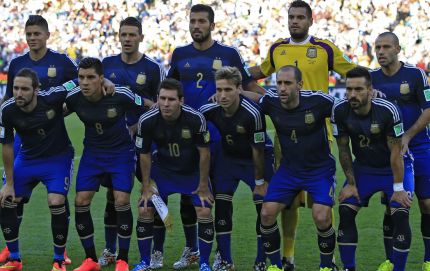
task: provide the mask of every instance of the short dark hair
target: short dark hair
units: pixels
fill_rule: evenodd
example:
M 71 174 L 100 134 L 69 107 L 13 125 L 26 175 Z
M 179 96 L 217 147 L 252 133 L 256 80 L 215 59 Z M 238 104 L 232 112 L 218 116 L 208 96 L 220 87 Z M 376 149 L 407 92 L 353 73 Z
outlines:
M 291 8 L 305 8 L 306 10 L 307 15 L 311 18 L 312 18 L 312 10 L 309 4 L 304 1 L 300 0 L 294 0 L 291 4 L 288 10 L 288 13 Z
M 366 81 L 366 85 L 369 86 L 373 85 L 372 84 L 372 81 L 371 76 L 368 70 L 366 68 L 359 66 L 356 67 L 350 70 L 346 73 L 346 79 L 353 78 L 359 78 L 364 77 Z
M 29 26 L 39 26 L 41 27 L 48 32 L 49 32 L 49 29 L 47 21 L 40 15 L 30 15 L 28 19 L 25 24 L 25 28 L 27 28 Z
M 120 22 L 120 30 L 121 28 L 121 27 L 126 25 L 127 26 L 134 26 L 138 28 L 139 35 L 142 35 L 142 24 L 137 18 L 133 17 L 128 17 L 124 19 Z
M 391 37 L 393 41 L 395 46 L 400 46 L 399 38 L 398 37 L 395 33 L 391 32 L 384 32 L 380 34 L 379 34 L 377 38 L 377 39 L 381 37 Z
M 179 99 L 183 98 L 184 94 L 183 92 L 183 88 L 182 84 L 178 80 L 171 78 L 165 78 L 160 84 L 158 92 L 158 95 L 161 89 L 176 90 Z
M 34 90 L 35 89 L 39 88 L 40 84 L 39 79 L 37 73 L 32 69 L 28 68 L 24 68 L 20 70 L 19 70 L 15 77 L 23 77 L 30 78 L 32 82 L 32 86 Z
M 196 4 L 191 7 L 191 13 L 194 12 L 204 12 L 208 13 L 208 18 L 210 23 L 214 23 L 214 17 L 215 17 L 213 9 L 210 6 L 202 4 Z
M 86 69 L 93 68 L 99 76 L 104 74 L 102 62 L 99 59 L 91 57 L 87 57 L 83 59 L 82 59 L 79 64 L 79 69 Z
M 294 65 L 285 65 L 280 68 L 276 74 L 277 77 L 280 72 L 287 72 L 291 70 L 295 71 L 294 72 L 294 76 L 297 83 L 298 82 L 302 81 L 302 73 L 299 68 Z

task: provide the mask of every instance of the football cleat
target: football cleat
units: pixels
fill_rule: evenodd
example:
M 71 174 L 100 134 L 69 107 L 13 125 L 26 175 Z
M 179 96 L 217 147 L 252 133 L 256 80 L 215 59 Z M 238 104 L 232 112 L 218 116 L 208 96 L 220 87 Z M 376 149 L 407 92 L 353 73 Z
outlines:
M 54 261 L 51 271 L 66 271 L 65 263 L 63 264 L 62 262 Z
M 204 263 L 200 265 L 199 271 L 212 271 L 212 270 L 208 264 Z
M 173 269 L 178 270 L 180 270 L 188 267 L 193 264 L 198 263 L 198 262 L 200 258 L 200 252 L 198 251 L 193 252 L 190 247 L 185 247 L 181 257 L 178 261 L 173 264 Z
M 67 250 L 65 250 L 64 253 L 64 264 L 69 265 L 73 264 L 72 263 L 72 262 L 68 255 Z
M 283 270 L 286 271 L 293 271 L 295 270 L 295 266 L 294 263 L 291 262 L 285 258 L 282 259 Z
M 132 271 L 150 271 L 152 270 L 148 264 L 146 264 L 146 262 L 142 260 L 140 263 L 136 264 L 134 268 L 133 267 Z
M 161 269 L 163 266 L 163 253 L 160 251 L 154 251 L 151 256 L 150 264 L 150 268 L 154 270 L 157 269 Z
M 275 265 L 270 265 L 267 269 L 267 271 L 282 271 L 282 269 Z
M 101 269 L 101 267 L 99 263 L 94 261 L 94 260 L 90 258 L 86 258 L 79 267 L 74 269 L 73 271 L 100 271 Z
M 430 261 L 427 261 L 423 263 L 422 267 L 422 271 L 430 271 Z
M 264 262 L 256 262 L 253 267 L 253 271 L 266 271 L 267 269 L 266 263 Z
M 391 260 L 387 260 L 385 261 L 381 264 L 380 265 L 377 270 L 378 271 L 392 271 L 394 268 L 394 264 L 389 261 Z
M 219 270 L 220 265 L 222 261 L 221 255 L 219 251 L 217 249 L 215 256 L 214 255 L 214 259 L 213 263 L 212 268 L 214 271 Z
M 219 269 L 217 270 L 214 269 L 213 271 L 235 271 L 235 268 L 233 263 L 229 263 L 225 261 L 222 261 L 220 265 L 219 264 Z
M 102 266 L 107 266 L 115 263 L 116 261 L 117 254 L 115 253 L 110 252 L 108 249 L 104 249 L 101 255 L 98 260 L 99 264 Z
M 0 263 L 4 263 L 9 259 L 10 253 L 7 246 L 0 252 Z
M 0 271 L 21 271 L 23 268 L 22 262 L 18 260 L 14 260 L 10 259 L 6 261 L 6 263 L 1 266 L 0 267 Z
M 333 268 L 326 267 L 322 268 L 322 267 L 318 270 L 323 271 L 333 271 Z
M 123 260 L 117 260 L 116 262 L 116 266 L 115 271 L 129 271 L 129 266 L 127 262 Z

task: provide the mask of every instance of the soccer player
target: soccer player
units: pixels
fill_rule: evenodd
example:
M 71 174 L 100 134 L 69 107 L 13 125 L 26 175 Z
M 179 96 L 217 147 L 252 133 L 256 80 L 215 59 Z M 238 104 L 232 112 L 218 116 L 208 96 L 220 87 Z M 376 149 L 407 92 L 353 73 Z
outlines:
M 106 57 L 102 62 L 104 70 L 104 77 L 119 85 L 126 86 L 132 91 L 140 96 L 155 102 L 157 94 L 156 93 L 159 85 L 164 76 L 163 68 L 155 61 L 139 51 L 139 46 L 143 40 L 142 25 L 140 21 L 133 17 L 128 17 L 120 22 L 119 34 L 119 38 L 121 45 L 121 53 L 117 55 Z M 116 220 L 116 216 L 114 204 L 113 191 L 110 186 L 106 194 L 107 200 L 104 217 L 106 246 L 99 260 L 100 266 L 105 266 L 114 263 L 117 255 L 116 250 L 117 235 Z M 139 117 L 138 112 L 129 112 L 127 115 L 128 123 L 136 123 Z M 140 171 L 139 164 L 137 161 L 136 170 L 136 175 L 140 180 Z M 159 252 L 153 255 L 155 256 L 162 257 Z M 158 261 L 162 263 L 162 259 Z
M 101 61 L 95 58 L 85 58 L 80 62 L 78 73 L 79 86 L 70 91 L 66 99 L 67 110 L 76 113 L 85 126 L 84 150 L 80 162 L 76 182 L 75 215 L 76 228 L 86 255 L 82 265 L 74 271 L 97 271 L 101 268 L 96 255 L 94 243 L 94 228 L 90 211 L 90 204 L 95 193 L 101 185 L 106 185 L 102 182 L 108 179 L 113 189 L 119 245 L 119 252 L 116 261 L 116 271 L 128 270 L 128 254 L 133 223 L 133 219 L 130 204 L 130 193 L 132 189 L 134 180 L 135 153 L 132 140 L 126 125 L 125 111 L 142 109 L 145 100 L 134 94 L 127 88 L 117 87 L 114 96 L 103 96 L 102 86 L 103 80 L 103 67 Z
M 318 90 L 328 94 L 328 71 L 335 71 L 344 77 L 347 71 L 355 67 L 348 57 L 343 53 L 331 42 L 325 39 L 320 39 L 309 34 L 309 29 L 313 23 L 311 7 L 305 1 L 299 0 L 295 0 L 291 4 L 288 10 L 288 26 L 290 38 L 279 39 L 272 45 L 267 53 L 267 57 L 260 66 L 254 66 L 249 69 L 254 79 L 261 79 L 271 75 L 285 65 L 293 65 L 297 67 L 301 70 L 303 78 L 303 89 L 308 90 Z M 294 270 L 294 243 L 298 221 L 298 207 L 305 203 L 303 193 L 301 193 L 299 198 L 297 198 L 291 208 L 282 212 L 283 241 L 283 259 L 285 271 L 290 271 Z M 281 159 L 281 152 L 277 136 L 275 136 L 275 160 L 278 166 Z M 331 126 L 327 118 L 327 128 L 329 132 L 329 141 L 333 142 Z
M 29 48 L 29 52 L 12 60 L 10 64 L 7 77 L 8 79 L 5 97 L 5 100 L 13 96 L 13 86 L 14 78 L 18 72 L 23 68 L 32 68 L 37 74 L 39 79 L 40 87 L 39 91 L 43 91 L 62 84 L 70 80 L 77 78 L 77 64 L 65 54 L 59 53 L 46 47 L 50 34 L 47 21 L 41 15 L 30 15 L 25 24 L 25 33 L 27 44 Z M 14 149 L 15 157 L 19 153 L 21 142 L 19 135 L 14 139 Z M 5 262 L 9 255 L 7 247 L 0 252 L 0 263 Z M 18 205 L 17 210 L 20 225 L 22 220 L 24 201 L 22 201 Z M 66 264 L 72 264 L 66 253 Z M 67 212 L 69 213 L 68 203 L 66 198 L 66 204 Z
M 2 151 L 6 177 L 6 182 L 0 191 L 1 208 L 0 217 L 1 225 L 9 252 L 8 261 L 0 267 L 0 271 L 22 271 L 22 265 L 19 247 L 19 221 L 17 211 L 17 203 L 29 201 L 33 189 L 40 181 L 45 185 L 48 193 L 48 203 L 51 214 L 51 228 L 53 236 L 54 250 L 54 261 L 52 270 L 59 271 L 65 271 L 64 260 L 64 253 L 68 233 L 69 217 L 65 203 L 71 180 L 74 152 L 65 127 L 63 113 L 63 105 L 67 92 L 67 83 L 62 86 L 39 92 L 39 82 L 36 72 L 30 69 L 24 68 L 15 74 L 13 85 L 13 98 L 9 99 L 2 104 L 1 109 L 0 141 L 3 145 Z M 14 162 L 14 152 L 13 145 L 14 137 L 13 130 L 22 138 L 21 149 L 17 154 Z
M 242 83 L 243 89 L 263 93 L 264 91 L 250 76 L 250 75 L 244 67 L 244 63 L 237 49 L 220 43 L 212 39 L 212 32 L 215 26 L 213 9 L 208 5 L 198 4 L 191 7 L 189 25 L 189 29 L 193 42 L 185 46 L 176 48 L 173 52 L 171 62 L 171 67 L 167 76 L 178 80 L 182 83 L 184 90 L 184 103 L 197 110 L 215 95 L 215 85 L 214 72 L 224 66 L 230 66 L 237 67 L 240 71 L 243 79 Z M 174 269 L 183 269 L 198 260 L 198 253 L 196 226 L 196 217 L 190 199 L 186 197 L 181 197 L 181 216 L 186 239 L 186 246 L 180 259 L 174 265 Z M 219 149 L 220 140 L 218 132 L 214 126 L 209 122 L 208 127 L 211 137 L 211 149 L 213 160 L 215 162 L 216 150 Z M 154 244 L 155 250 L 162 250 L 162 242 L 158 240 L 160 235 L 157 230 L 163 225 L 159 222 L 154 235 Z
M 386 32 L 378 36 L 375 43 L 375 49 L 377 58 L 381 68 L 371 71 L 373 88 L 377 89 L 385 94 L 387 99 L 399 106 L 403 116 L 405 133 L 402 138 L 402 154 L 407 153 L 408 147 L 414 158 L 413 162 L 415 183 L 415 193 L 419 200 L 419 204 L 421 212 L 421 230 L 423 238 L 425 251 L 422 271 L 430 271 L 430 188 L 427 181 L 430 180 L 430 170 L 428 167 L 428 161 L 430 161 L 430 144 L 429 131 L 427 126 L 430 120 L 430 89 L 427 77 L 424 71 L 414 66 L 398 61 L 398 55 L 400 52 L 400 46 L 398 37 L 394 33 Z M 387 260 L 379 267 L 378 271 L 389 271 L 393 270 L 393 220 L 389 208 L 384 216 L 384 243 L 386 251 Z
M 271 263 L 267 271 L 282 271 L 282 265 L 280 250 L 280 237 L 276 219 L 279 212 L 292 204 L 298 193 L 303 190 L 308 192 L 313 200 L 312 215 L 317 228 L 318 244 L 320 251 L 320 271 L 332 271 L 332 259 L 335 247 L 335 231 L 332 225 L 332 207 L 334 203 L 335 177 L 335 161 L 330 152 L 325 119 L 330 116 L 334 101 L 334 97 L 319 91 L 309 91 L 301 90 L 303 83 L 300 70 L 296 66 L 288 65 L 279 69 L 276 77 L 277 93 L 269 89 L 266 94 L 260 98 L 259 103 L 264 113 L 270 117 L 278 134 L 282 152 L 282 159 L 280 165 L 271 180 L 264 200 L 261 215 L 261 232 L 266 254 Z M 252 94 L 253 99 L 258 99 L 258 95 Z M 249 93 L 244 93 L 250 97 Z
M 143 235 L 140 241 L 144 244 L 140 247 L 145 248 L 144 256 L 134 270 L 139 271 L 146 271 L 151 270 L 148 264 L 150 258 L 154 219 L 154 208 L 149 202 L 154 191 L 149 182 L 151 171 L 158 190 L 159 195 L 165 202 L 170 194 L 177 193 L 189 195 L 197 213 L 200 256 L 200 271 L 210 271 L 209 260 L 214 234 L 213 218 L 211 214 L 211 206 L 213 202 L 213 197 L 210 190 L 209 179 L 210 154 L 209 145 L 209 135 L 203 115 L 197 111 L 183 104 L 183 90 L 180 82 L 169 77 L 161 83 L 158 98 L 158 108 L 153 109 L 140 116 L 136 140 L 136 146 L 140 154 L 140 159 L 142 175 L 142 182 L 138 226 Z M 152 166 L 151 145 L 156 143 L 157 153 Z
M 202 106 L 200 110 L 208 121 L 212 122 L 219 131 L 222 139 L 222 150 L 219 154 L 215 163 L 213 183 L 215 187 L 215 225 L 219 251 L 222 261 L 218 266 L 213 266 L 213 271 L 234 270 L 234 266 L 231 255 L 231 233 L 233 225 L 232 219 L 233 209 L 232 199 L 241 179 L 251 188 L 257 213 L 256 225 L 258 240 L 257 245 L 258 247 L 254 270 L 266 270 L 265 257 L 261 240 L 261 234 L 259 230 L 262 202 L 267 190 L 267 183 L 273 174 L 273 150 L 272 145 L 266 149 L 265 118 L 260 109 L 254 102 L 240 95 L 242 80 L 241 72 L 235 67 L 224 66 L 215 73 L 216 87 L 216 102 Z
M 339 159 L 347 180 L 339 195 L 340 204 L 339 209 L 340 218 L 338 239 L 340 254 L 345 270 L 355 271 L 355 254 L 358 238 L 357 226 L 354 219 L 361 207 L 367 207 L 371 196 L 381 190 L 388 198 L 393 224 L 393 255 L 394 271 L 404 271 L 411 241 L 411 230 L 409 224 L 409 209 L 412 202 L 413 184 L 413 171 L 411 162 L 404 162 L 401 152 L 401 138 L 404 132 L 401 111 L 392 103 L 379 98 L 372 99 L 372 82 L 370 74 L 365 68 L 357 67 L 348 72 L 346 78 L 346 98 L 336 103 L 333 109 L 332 120 L 339 150 Z M 353 163 L 349 145 L 350 140 L 355 158 Z

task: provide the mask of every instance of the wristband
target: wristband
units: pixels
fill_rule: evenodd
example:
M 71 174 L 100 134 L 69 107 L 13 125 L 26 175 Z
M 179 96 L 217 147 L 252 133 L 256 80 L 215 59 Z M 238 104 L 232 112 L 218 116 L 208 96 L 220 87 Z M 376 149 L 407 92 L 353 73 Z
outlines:
M 264 183 L 264 179 L 255 179 L 255 183 L 258 187 L 258 185 L 263 185 Z
M 393 190 L 396 192 L 400 191 L 404 191 L 403 183 L 394 183 L 393 186 Z

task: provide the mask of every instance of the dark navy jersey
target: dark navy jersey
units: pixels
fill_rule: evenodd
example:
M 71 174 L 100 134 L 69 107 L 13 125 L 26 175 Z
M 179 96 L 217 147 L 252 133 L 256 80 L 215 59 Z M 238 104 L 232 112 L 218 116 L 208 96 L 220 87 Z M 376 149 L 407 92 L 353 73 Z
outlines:
M 15 98 L 11 98 L 3 103 L 1 107 L 0 142 L 4 144 L 13 142 L 14 137 L 13 130 L 15 129 L 22 141 L 20 153 L 26 159 L 31 159 L 47 157 L 72 150 L 72 147 L 65 127 L 63 113 L 63 104 L 67 94 L 66 87 L 60 86 L 39 92 L 37 96 L 37 104 L 33 111 L 27 113 L 21 110 L 15 103 Z
M 265 118 L 261 111 L 260 107 L 253 102 L 241 96 L 239 107 L 234 115 L 229 117 L 226 116 L 224 111 L 219 104 L 213 103 L 202 106 L 200 109 L 206 119 L 214 124 L 221 134 L 223 153 L 228 156 L 233 158 L 251 160 L 252 162 L 252 146 L 264 148 L 265 144 Z
M 166 121 L 162 116 L 158 108 L 152 109 L 141 116 L 139 120 L 136 141 L 136 148 L 139 153 L 147 153 L 151 152 L 151 146 L 154 142 L 158 150 L 155 161 L 160 167 L 183 174 L 199 171 L 199 153 L 197 147 L 208 147 L 210 138 L 207 130 L 206 121 L 201 113 L 185 105 L 182 105 L 180 116 L 177 120 L 170 122 Z
M 68 110 L 76 113 L 85 126 L 85 130 L 84 147 L 96 150 L 108 150 L 115 152 L 133 148 L 133 143 L 126 124 L 125 112 L 132 110 L 141 110 L 143 113 L 143 99 L 139 96 L 133 93 L 128 89 L 124 87 L 116 87 L 115 95 L 111 96 L 104 96 L 101 100 L 94 102 L 87 100 L 82 93 L 80 87 L 76 87 L 67 95 L 66 102 Z
M 331 120 L 333 124 L 334 136 L 338 137 L 346 135 L 351 139 L 352 145 L 352 152 L 355 157 L 355 162 L 356 166 L 363 167 L 377 174 L 391 173 L 390 152 L 387 143 L 387 136 L 390 137 L 400 138 L 404 133 L 403 129 L 402 116 L 400 111 L 396 105 L 384 99 L 376 98 L 372 100 L 370 112 L 365 116 L 357 115 L 351 108 L 347 100 L 345 99 L 338 101 L 334 106 Z
M 120 54 L 114 56 L 110 56 L 103 59 L 104 77 L 116 84 L 123 86 L 125 86 L 140 96 L 147 98 L 155 102 L 157 99 L 157 93 L 160 83 L 164 78 L 164 72 L 162 67 L 157 62 L 145 55 L 143 55 L 139 61 L 132 64 L 128 64 L 122 61 Z
M 299 105 L 295 108 L 290 110 L 283 108 L 276 92 L 272 90 L 267 90 L 266 95 L 260 99 L 260 104 L 264 113 L 270 117 L 274 125 L 279 138 L 283 157 L 281 162 L 292 175 L 311 176 L 326 174 L 334 174 L 335 170 L 335 160 L 330 151 L 327 135 L 326 124 L 325 118 L 330 117 L 335 98 L 319 91 L 313 91 L 303 90 L 299 92 Z
M 47 90 L 52 87 L 58 86 L 70 80 L 77 78 L 77 64 L 65 54 L 59 53 L 53 50 L 48 49 L 44 57 L 37 61 L 31 60 L 29 53 L 27 53 L 12 60 L 10 64 L 7 78 L 8 78 L 6 93 L 7 97 L 13 97 L 13 80 L 18 71 L 24 68 L 32 68 L 37 74 L 41 85 L 40 90 Z
M 181 47 L 176 48 L 173 52 L 171 62 L 171 66 L 168 73 L 168 77 L 171 77 L 181 81 L 184 89 L 184 99 L 185 103 L 195 109 L 199 109 L 203 105 L 209 103 L 208 100 L 216 91 L 215 80 L 215 72 L 223 66 L 232 66 L 238 68 L 242 75 L 243 81 L 243 85 L 247 85 L 252 79 L 245 67 L 244 62 L 236 48 L 224 45 L 216 41 L 211 47 L 203 51 L 197 49 L 191 44 Z
M 423 110 L 430 107 L 430 88 L 427 77 L 424 71 L 412 65 L 402 63 L 402 65 L 398 72 L 392 76 L 388 76 L 383 73 L 381 68 L 371 71 L 373 88 L 378 90 L 384 93 L 388 100 L 396 104 L 400 109 L 402 113 L 405 132 L 414 124 L 421 114 Z M 430 134 L 427 126 L 424 130 L 415 135 L 409 143 L 409 147 L 412 152 L 430 148 Z

